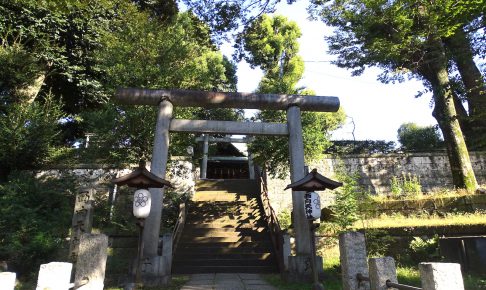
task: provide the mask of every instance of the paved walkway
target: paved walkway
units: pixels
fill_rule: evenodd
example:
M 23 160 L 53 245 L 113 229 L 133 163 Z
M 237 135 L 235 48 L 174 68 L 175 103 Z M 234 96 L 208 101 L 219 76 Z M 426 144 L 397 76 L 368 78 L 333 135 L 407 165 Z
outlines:
M 190 276 L 190 279 L 180 290 L 279 290 L 265 281 L 259 274 L 228 273 L 214 273 L 212 274 L 194 274 Z

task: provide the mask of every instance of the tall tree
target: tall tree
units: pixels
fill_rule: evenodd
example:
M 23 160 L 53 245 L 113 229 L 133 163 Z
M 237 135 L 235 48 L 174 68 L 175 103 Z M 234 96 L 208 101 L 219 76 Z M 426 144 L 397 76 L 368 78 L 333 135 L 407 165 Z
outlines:
M 448 35 L 455 29 L 454 24 L 461 25 L 450 20 L 447 11 L 453 7 L 451 0 L 444 0 L 431 2 L 406 0 L 396 1 L 370 0 L 336 0 L 332 1 L 313 1 L 314 13 L 321 17 L 324 22 L 336 28 L 333 35 L 327 38 L 331 53 L 338 55 L 337 66 L 354 69 L 354 75 L 362 73 L 367 66 L 378 66 L 384 70 L 380 80 L 387 82 L 402 79 L 407 74 L 420 78 L 433 92 L 434 107 L 433 114 L 437 121 L 444 137 L 450 162 L 454 185 L 472 191 L 477 188 L 477 183 L 471 164 L 468 152 L 458 120 L 458 116 L 454 103 L 454 93 L 451 88 L 448 64 L 443 38 Z M 473 5 L 472 9 L 478 8 Z
M 102 38 L 103 48 L 96 54 L 100 67 L 106 72 L 105 85 L 110 93 L 118 87 L 171 88 L 187 89 L 236 91 L 235 65 L 216 50 L 210 39 L 208 27 L 189 12 L 179 14 L 170 22 L 162 22 L 152 17 L 150 11 L 140 12 L 135 5 L 128 5 L 124 8 L 125 12 L 113 25 L 114 29 L 103 34 Z M 136 161 L 142 158 L 150 158 L 151 154 L 156 115 L 156 108 L 144 106 L 120 106 L 110 103 L 101 110 L 83 114 L 89 132 L 96 133 L 99 147 L 93 147 L 99 157 L 112 161 Z M 225 109 L 213 110 L 205 110 L 198 108 L 175 108 L 175 117 L 188 119 L 201 118 L 236 119 L 240 117 L 240 112 Z M 171 154 L 181 154 L 186 147 L 195 141 L 191 134 L 171 134 Z
M 486 122 L 486 85 L 485 80 L 474 60 L 476 54 L 472 45 L 471 37 L 468 36 L 462 27 L 458 27 L 451 36 L 445 39 L 445 44 L 451 53 L 451 57 L 455 64 L 460 75 L 464 88 L 465 97 L 468 107 L 468 112 L 463 120 L 466 138 L 469 148 L 478 149 L 486 148 Z M 462 103 L 456 103 L 457 110 L 465 111 L 465 109 L 460 107 Z
M 312 92 L 296 86 L 302 77 L 304 69 L 304 62 L 298 54 L 299 50 L 298 38 L 302 35 L 296 23 L 281 16 L 272 17 L 264 14 L 245 29 L 237 40 L 237 58 L 243 58 L 254 67 L 258 66 L 265 72 L 258 88 L 258 93 L 303 94 L 312 94 Z M 344 120 L 343 111 L 336 113 L 302 112 L 302 120 L 305 158 L 308 163 L 322 156 L 325 149 L 330 146 L 329 131 L 335 129 L 341 125 Z M 274 175 L 285 176 L 288 172 L 288 138 L 258 137 L 250 145 L 250 149 L 258 163 L 268 165 L 269 172 Z M 285 111 L 261 111 L 256 115 L 256 119 L 263 122 L 286 122 Z
M 29 93 L 30 99 L 34 99 L 39 90 L 50 91 L 55 97 L 63 99 L 65 110 L 70 113 L 75 113 L 84 108 L 105 102 L 107 98 L 100 83 L 101 72 L 96 70 L 96 65 L 94 61 L 94 53 L 99 47 L 99 33 L 107 24 L 108 20 L 112 18 L 115 6 L 115 1 L 90 1 L 68 0 L 60 2 L 56 1 L 7 0 L 0 3 L 0 38 L 4 45 L 20 45 L 38 69 L 34 80 L 29 87 L 22 90 Z
M 420 126 L 414 123 L 403 123 L 397 131 L 398 136 L 397 136 L 403 150 L 410 151 L 422 152 L 426 152 L 443 148 L 443 141 L 438 130 L 435 126 Z

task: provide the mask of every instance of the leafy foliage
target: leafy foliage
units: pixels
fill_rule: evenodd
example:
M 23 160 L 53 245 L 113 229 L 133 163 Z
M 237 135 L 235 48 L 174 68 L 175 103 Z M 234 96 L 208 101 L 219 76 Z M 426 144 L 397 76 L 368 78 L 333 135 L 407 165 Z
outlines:
M 440 261 L 439 248 L 439 239 L 437 235 L 429 239 L 424 239 L 420 237 L 416 237 L 411 241 L 409 246 L 410 254 L 412 259 L 415 263 L 428 262 Z
M 340 140 L 338 141 L 333 141 L 331 146 L 325 150 L 325 153 L 330 154 L 338 154 L 342 155 L 355 154 L 370 154 L 383 153 L 383 154 L 395 152 L 395 142 L 391 141 L 375 140 L 356 140 L 358 141 L 350 140 Z
M 359 209 L 359 205 L 363 199 L 367 198 L 367 193 L 359 184 L 359 174 L 358 172 L 351 174 L 346 173 L 343 168 L 336 171 L 336 177 L 343 185 L 334 191 L 335 195 L 335 203 L 329 207 L 333 213 L 332 216 L 332 221 L 337 227 L 337 231 L 340 232 L 345 231 L 353 226 L 355 222 L 359 220 L 360 216 Z
M 441 137 L 437 127 L 433 126 L 419 126 L 414 123 L 406 123 L 401 125 L 397 132 L 398 132 L 398 139 L 402 146 L 405 151 L 416 151 L 421 152 L 435 150 L 443 148 L 443 141 Z
M 275 11 L 275 5 L 281 1 L 279 0 L 252 0 L 230 1 L 221 0 L 209 1 L 187 0 L 182 0 L 188 9 L 194 13 L 204 22 L 208 24 L 212 31 L 212 36 L 215 41 L 219 42 L 226 38 L 228 32 L 235 31 L 241 26 L 245 27 L 263 14 L 267 13 L 271 13 Z M 292 3 L 296 0 L 287 0 L 287 3 Z
M 315 0 L 310 9 L 316 17 L 320 17 L 325 23 L 336 28 L 331 36 L 327 37 L 331 54 L 337 55 L 336 64 L 340 67 L 352 69 L 354 75 L 359 75 L 369 66 L 379 66 L 383 71 L 379 78 L 384 82 L 402 81 L 405 77 L 416 77 L 424 81 L 433 93 L 434 107 L 433 115 L 437 120 L 443 134 L 450 158 L 451 170 L 455 186 L 474 191 L 477 186 L 460 125 L 457 116 L 456 106 L 453 102 L 454 93 L 451 89 L 448 68 L 448 60 L 443 39 L 451 36 L 458 27 L 462 27 L 472 19 L 465 17 L 449 17 L 456 8 L 456 1 L 447 0 L 427 2 L 405 1 L 385 1 L 377 0 L 325 1 Z M 486 4 L 482 0 L 461 7 L 472 12 L 486 8 Z M 479 17 L 475 13 L 473 17 Z
M 147 13 L 141 13 L 133 6 L 127 6 L 126 11 L 116 23 L 117 29 L 103 35 L 104 48 L 99 51 L 97 57 L 102 68 L 106 71 L 106 87 L 111 91 L 118 87 L 173 88 L 230 91 L 236 90 L 236 72 L 235 65 L 215 50 L 209 39 L 207 27 L 189 13 L 178 14 L 171 23 L 161 23 L 155 20 Z M 157 108 L 144 106 L 121 106 L 113 104 L 107 104 L 100 110 L 82 113 L 87 131 L 95 134 L 96 145 L 91 148 L 103 160 L 113 162 L 135 162 L 141 158 L 149 159 L 151 155 Z M 175 108 L 174 117 L 188 119 L 208 119 L 235 120 L 241 117 L 241 111 L 225 109 L 206 110 L 198 108 Z M 179 154 L 194 142 L 194 134 L 172 134 L 171 143 L 171 154 Z
M 45 162 L 54 143 L 58 132 L 58 122 L 61 115 L 60 104 L 48 96 L 43 104 L 36 102 L 32 104 L 17 103 L 9 105 L 4 113 L 0 113 L 0 154 L 0 179 L 5 179 L 11 170 L 16 170 L 34 168 Z
M 30 173 L 24 172 L 16 172 L 11 175 L 8 182 L 0 185 L 0 233 L 0 260 L 7 260 L 11 269 L 22 276 L 38 270 L 38 264 L 50 262 L 54 254 L 61 246 L 68 233 L 74 201 L 72 183 L 67 179 L 59 180 L 36 177 Z
M 101 86 L 100 79 L 101 72 L 97 70 L 93 53 L 99 46 L 99 31 L 105 27 L 107 20 L 113 16 L 114 2 L 108 1 L 98 1 L 87 4 L 83 1 L 71 0 L 61 2 L 24 0 L 20 1 L 6 0 L 0 6 L 0 12 L 3 16 L 0 20 L 0 36 L 4 43 L 19 43 L 31 55 L 26 59 L 34 59 L 40 70 L 47 76 L 44 90 L 53 92 L 56 97 L 64 97 L 64 109 L 70 112 L 77 112 L 82 108 L 106 101 L 106 96 Z
M 392 196 L 397 197 L 412 197 L 422 194 L 422 189 L 419 177 L 415 175 L 402 173 L 402 176 L 400 177 L 393 176 L 391 180 L 391 192 Z
M 264 72 L 264 76 L 259 85 L 258 92 L 263 93 L 295 94 L 310 95 L 311 91 L 297 88 L 297 83 L 302 77 L 304 67 L 302 59 L 297 55 L 299 49 L 297 40 L 301 34 L 297 24 L 281 16 L 272 17 L 267 15 L 263 15 L 250 25 L 240 36 L 237 43 L 238 51 L 237 58 L 243 58 L 253 66 L 260 66 Z M 303 112 L 301 116 L 302 120 L 305 161 L 315 160 L 322 156 L 325 149 L 330 146 L 328 131 L 335 129 L 344 121 L 344 115 L 342 111 L 336 113 L 325 113 Z M 288 138 L 266 137 L 257 137 L 249 146 L 250 151 L 254 154 L 254 159 L 257 163 L 266 165 L 269 173 L 274 176 L 284 176 L 288 174 Z M 255 119 L 264 122 L 273 122 L 286 123 L 286 116 L 284 111 L 262 111 L 257 114 Z
M 11 44 L 5 41 L 4 41 L 0 47 L 0 66 L 3 68 L 0 71 L 0 112 L 4 112 L 6 106 L 13 102 L 25 102 L 27 96 L 20 94 L 22 90 L 34 84 L 34 81 L 41 71 L 41 68 L 37 62 L 37 59 L 20 44 L 15 42 Z

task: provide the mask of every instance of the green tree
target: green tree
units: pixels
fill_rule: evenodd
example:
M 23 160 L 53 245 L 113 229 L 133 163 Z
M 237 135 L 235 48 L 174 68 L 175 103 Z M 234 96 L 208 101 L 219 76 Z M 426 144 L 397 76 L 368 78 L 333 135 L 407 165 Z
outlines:
M 463 90 L 463 98 L 467 104 L 468 110 L 465 109 L 462 101 L 455 100 L 456 109 L 459 115 L 459 120 L 464 131 L 468 147 L 475 150 L 486 148 L 486 141 L 484 137 L 486 134 L 486 86 L 485 79 L 473 58 L 477 55 L 478 48 L 475 48 L 473 38 L 466 33 L 461 26 L 449 37 L 445 38 L 445 45 L 459 73 Z M 474 30 L 476 27 L 467 27 Z
M 38 167 L 46 161 L 59 133 L 59 120 L 62 115 L 60 104 L 48 96 L 44 102 L 36 102 L 32 104 L 21 103 L 17 103 L 9 105 L 4 112 L 0 112 L 0 181 L 6 180 L 10 172 L 14 170 L 30 169 Z
M 281 16 L 272 17 L 267 15 L 263 15 L 245 29 L 237 41 L 237 58 L 243 58 L 250 63 L 253 67 L 258 66 L 264 71 L 264 75 L 259 85 L 258 92 L 263 93 L 298 94 L 313 94 L 308 90 L 297 87 L 297 83 L 302 77 L 304 66 L 302 59 L 298 56 L 299 46 L 297 41 L 301 34 L 297 24 Z M 330 144 L 328 132 L 339 127 L 344 120 L 343 111 L 336 113 L 302 112 L 303 135 L 305 156 L 307 162 L 318 159 Z M 251 143 L 249 147 L 258 163 L 268 165 L 269 174 L 283 176 L 288 174 L 288 138 L 266 137 L 258 137 Z M 263 122 L 277 122 L 286 123 L 286 116 L 284 111 L 261 111 L 256 115 L 256 119 Z
M 449 18 L 450 12 L 454 10 L 455 1 L 446 0 L 429 2 L 403 1 L 360 0 L 344 1 L 337 0 L 327 2 L 313 1 L 314 15 L 318 15 L 326 23 L 336 28 L 333 35 L 327 38 L 331 53 L 338 55 L 336 63 L 339 67 L 352 68 L 354 75 L 361 74 L 367 66 L 377 66 L 385 70 L 379 79 L 385 82 L 401 80 L 407 75 L 421 78 L 433 93 L 434 106 L 433 115 L 436 119 L 444 137 L 451 166 L 454 186 L 474 191 L 478 186 L 474 175 L 453 99 L 454 93 L 451 88 L 447 57 L 443 39 L 453 33 L 456 28 L 465 24 L 461 18 Z M 470 11 L 486 6 L 483 1 L 471 3 Z
M 105 102 L 107 97 L 102 88 L 100 81 L 102 73 L 97 70 L 94 60 L 94 53 L 99 46 L 99 31 L 105 28 L 109 20 L 113 17 L 115 1 L 83 1 L 75 0 L 57 1 L 7 0 L 0 5 L 0 38 L 4 44 L 19 44 L 29 54 L 27 58 L 37 65 L 36 76 L 38 85 L 29 92 L 33 99 L 41 89 L 45 92 L 50 91 L 57 98 L 63 98 L 64 110 L 71 113 L 75 113 L 84 108 Z M 4 79 L 0 81 L 9 84 Z
M 50 262 L 56 258 L 52 257 L 63 245 L 69 229 L 74 201 L 73 186 L 74 182 L 68 178 L 56 179 L 41 177 L 36 178 L 33 174 L 25 171 L 12 173 L 9 182 L 0 183 L 0 237 L 0 260 L 7 260 L 10 270 L 16 272 L 22 279 L 31 274 L 34 279 L 40 264 Z
M 409 151 L 429 151 L 438 149 L 443 148 L 443 141 L 438 130 L 435 126 L 420 126 L 414 123 L 405 123 L 400 126 L 397 132 L 398 136 L 398 140 L 404 150 Z
M 190 13 L 182 13 L 176 16 L 172 22 L 163 22 L 153 18 L 149 12 L 140 12 L 135 5 L 127 5 L 124 14 L 113 24 L 116 29 L 106 32 L 102 37 L 103 49 L 99 50 L 97 57 L 101 68 L 106 72 L 106 88 L 111 93 L 118 87 L 169 88 L 236 91 L 235 65 L 220 54 L 210 40 L 208 28 Z M 133 162 L 141 158 L 150 159 L 157 108 L 142 106 L 121 106 L 114 104 L 108 104 L 100 110 L 84 113 L 83 118 L 87 125 L 86 131 L 96 134 L 97 146 L 92 148 L 100 157 L 117 162 Z M 175 108 L 175 117 L 189 119 L 201 118 L 226 120 L 239 118 L 242 112 L 226 109 L 206 110 L 199 108 Z M 171 134 L 171 154 L 182 154 L 186 147 L 194 142 L 194 134 Z

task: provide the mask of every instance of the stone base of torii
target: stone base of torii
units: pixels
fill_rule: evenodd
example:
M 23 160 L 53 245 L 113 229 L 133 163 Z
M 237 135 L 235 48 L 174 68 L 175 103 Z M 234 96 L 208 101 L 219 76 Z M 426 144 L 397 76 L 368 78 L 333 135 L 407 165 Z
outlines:
M 303 137 L 301 119 L 301 111 L 336 112 L 339 108 L 339 98 L 333 97 L 268 94 L 207 92 L 180 90 L 119 89 L 116 95 L 117 100 L 122 103 L 136 105 L 153 105 L 159 107 L 157 117 L 151 166 L 151 172 L 165 179 L 168 158 L 169 140 L 169 132 L 185 132 L 189 133 L 239 135 L 264 135 L 285 136 L 289 138 L 290 173 L 291 181 L 294 182 L 304 177 L 305 173 Z M 168 272 L 163 269 L 168 267 L 162 256 L 158 255 L 159 238 L 164 189 L 150 189 L 152 196 L 152 204 L 150 216 L 146 220 L 145 229 L 143 238 L 145 246 L 143 256 L 146 265 L 143 277 L 144 283 L 148 286 L 166 284 Z M 173 106 L 191 107 L 256 109 L 267 110 L 286 110 L 287 116 L 287 123 L 270 123 L 196 120 L 185 120 L 173 119 Z M 296 256 L 289 256 L 289 272 L 296 280 L 310 276 L 310 259 L 311 251 L 310 242 L 311 236 L 308 222 L 304 212 L 304 194 L 300 192 L 292 192 L 293 215 L 293 223 L 295 234 Z

